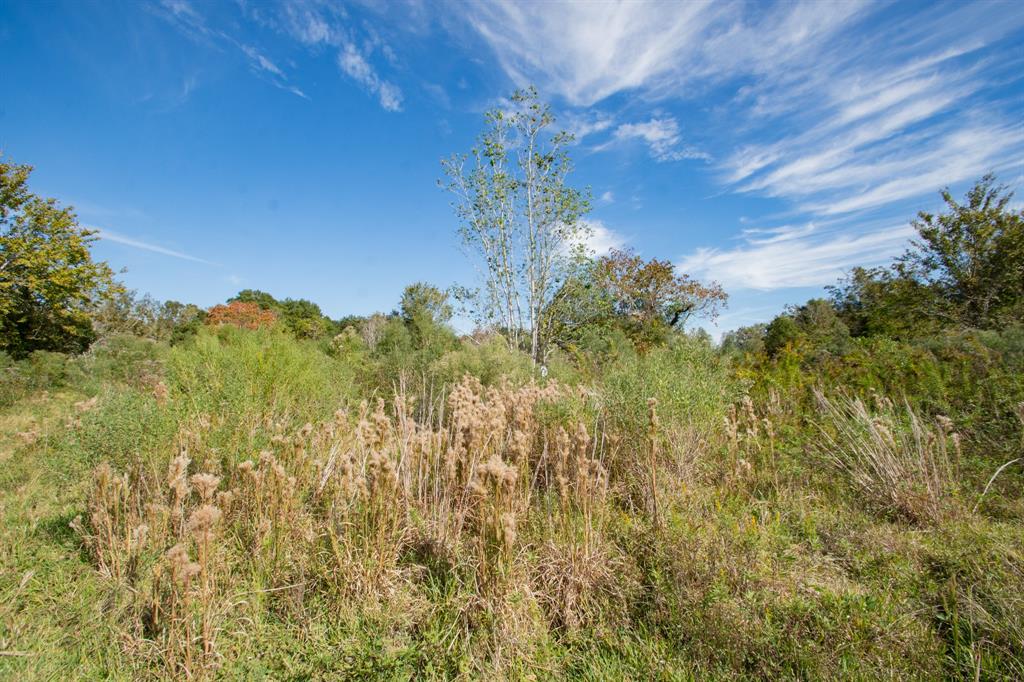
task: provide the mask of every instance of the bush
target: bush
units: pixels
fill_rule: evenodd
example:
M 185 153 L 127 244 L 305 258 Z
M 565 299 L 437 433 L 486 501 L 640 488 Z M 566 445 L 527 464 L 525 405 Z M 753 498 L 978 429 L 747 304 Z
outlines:
M 514 384 L 522 384 L 534 376 L 536 371 L 530 358 L 526 353 L 509 350 L 506 340 L 496 334 L 480 340 L 472 339 L 464 339 L 458 349 L 447 353 L 431 365 L 431 374 L 441 384 L 453 385 L 467 374 L 477 377 L 485 386 L 494 385 L 502 378 L 506 378 Z
M 739 397 L 740 387 L 726 361 L 721 358 L 711 346 L 698 339 L 679 334 L 666 347 L 653 350 L 645 355 L 628 355 L 607 369 L 599 389 L 603 406 L 612 425 L 630 440 L 642 439 L 648 428 L 648 399 L 657 400 L 657 410 L 662 422 L 693 429 L 706 434 L 721 424 L 727 407 Z

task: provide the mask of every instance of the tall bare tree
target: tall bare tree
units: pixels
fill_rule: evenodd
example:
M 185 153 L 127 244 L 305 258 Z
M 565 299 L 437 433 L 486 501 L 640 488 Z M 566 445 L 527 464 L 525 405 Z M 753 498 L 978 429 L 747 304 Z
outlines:
M 469 292 L 479 323 L 499 325 L 505 332 L 512 347 L 520 348 L 528 332 L 531 357 L 539 363 L 543 347 L 541 314 L 562 282 L 570 262 L 581 255 L 590 228 L 582 218 L 589 210 L 589 191 L 574 189 L 567 182 L 573 167 L 567 151 L 573 140 L 572 134 L 555 129 L 555 118 L 548 105 L 540 101 L 534 88 L 514 92 L 507 107 L 493 109 L 485 114 L 486 128 L 469 154 L 455 155 L 441 163 L 448 180 L 442 185 L 456 197 L 452 203 L 460 220 L 460 235 L 483 280 L 483 288 Z

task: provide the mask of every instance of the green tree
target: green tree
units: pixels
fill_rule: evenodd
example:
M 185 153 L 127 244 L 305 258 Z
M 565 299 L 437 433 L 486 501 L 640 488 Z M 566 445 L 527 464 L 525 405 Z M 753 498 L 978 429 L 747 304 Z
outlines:
M 825 299 L 818 298 L 810 300 L 802 306 L 792 309 L 791 312 L 799 328 L 802 335 L 813 350 L 817 353 L 824 352 L 834 355 L 842 355 L 850 346 L 850 336 L 849 329 L 840 318 L 831 302 Z
M 958 326 L 980 328 L 996 328 L 1024 318 L 1024 210 L 1013 211 L 1008 208 L 1013 195 L 990 174 L 981 179 L 967 194 L 964 203 L 957 202 L 947 188 L 941 194 L 948 210 L 938 215 L 921 212 L 913 223 L 918 235 L 911 248 L 895 264 L 896 271 L 903 277 L 915 280 L 929 287 L 935 293 L 925 314 Z
M 589 226 L 581 219 L 589 210 L 589 193 L 569 186 L 568 177 L 573 167 L 567 151 L 574 138 L 567 132 L 554 130 L 555 118 L 548 106 L 539 100 L 535 88 L 515 92 L 510 99 L 509 110 L 500 107 L 486 113 L 487 128 L 468 155 L 456 155 L 441 163 L 448 180 L 445 186 L 455 197 L 453 205 L 461 222 L 460 233 L 468 252 L 476 259 L 484 280 L 482 290 L 464 290 L 480 323 L 504 329 L 511 347 L 519 348 L 524 329 L 528 331 L 531 357 L 539 363 L 544 347 L 542 314 L 563 281 L 573 258 L 581 253 Z
M 56 200 L 41 197 L 29 191 L 28 182 L 32 167 L 0 161 L 0 349 L 15 357 L 23 357 L 36 350 L 80 352 L 88 347 L 94 336 L 89 310 L 120 289 L 107 263 L 92 261 L 89 244 L 96 239 L 96 232 L 80 226 L 72 208 L 60 206 Z
M 645 261 L 631 250 L 614 250 L 598 260 L 595 276 L 599 286 L 607 292 L 612 302 L 612 310 L 622 326 L 641 350 L 666 342 L 668 332 L 683 329 L 688 321 L 696 316 L 705 316 L 714 319 L 728 298 L 723 289 L 714 282 L 706 285 L 692 279 L 689 275 L 677 273 L 670 261 L 655 259 Z
M 255 303 L 265 310 L 273 310 L 277 313 L 278 302 L 275 297 L 268 293 L 260 290 L 250 289 L 244 289 L 234 296 L 228 299 L 227 303 L 239 302 L 246 303 Z
M 787 314 L 776 316 L 768 325 L 765 333 L 764 342 L 765 350 L 770 357 L 775 357 L 788 346 L 795 346 L 800 340 L 802 336 L 799 326 L 793 318 Z
M 109 337 L 121 334 L 127 334 L 167 342 L 176 343 L 193 334 L 202 326 L 206 312 L 197 306 L 174 301 L 158 302 L 148 295 L 138 296 L 134 290 L 121 290 L 108 297 L 92 310 L 93 326 L 99 338 Z
M 576 343 L 586 329 L 589 337 L 594 326 L 615 327 L 624 331 L 639 351 L 644 351 L 667 342 L 670 334 L 675 331 L 682 331 L 689 320 L 697 316 L 715 317 L 728 297 L 715 282 L 705 285 L 684 274 L 677 273 L 670 262 L 656 259 L 645 261 L 632 251 L 614 250 L 594 261 L 581 264 L 562 286 L 545 312 L 548 335 L 555 343 L 564 347 Z
M 988 174 L 973 186 L 961 204 L 946 189 L 941 194 L 947 209 L 939 214 L 921 212 L 912 224 L 918 234 L 910 248 L 890 266 L 870 269 L 857 268 L 840 284 L 830 289 L 834 305 L 853 333 L 859 336 L 881 334 L 901 338 L 925 336 L 945 327 L 998 329 L 1024 318 L 1024 211 L 1010 209 L 1012 194 Z
M 883 336 L 894 338 L 906 338 L 925 335 L 937 330 L 941 325 L 937 320 L 928 318 L 925 313 L 934 294 L 928 286 L 912 278 L 901 276 L 899 272 L 890 267 L 861 268 L 856 266 L 837 286 L 826 288 L 830 293 L 833 305 L 854 337 Z
M 448 324 L 452 318 L 453 312 L 447 293 L 427 283 L 418 282 L 405 287 L 400 302 L 400 312 L 403 319 L 408 323 L 412 323 L 417 320 L 428 320 L 434 324 L 441 325 Z
M 454 313 L 448 299 L 448 293 L 426 283 L 419 282 L 408 286 L 404 289 L 399 308 L 399 316 L 411 335 L 411 341 L 418 350 L 427 352 L 430 357 L 438 356 L 455 345 L 455 336 L 448 325 Z
M 723 335 L 720 347 L 722 352 L 728 354 L 734 353 L 742 355 L 747 354 L 755 356 L 765 352 L 765 339 L 768 325 L 764 323 L 758 323 L 739 328 Z
M 323 314 L 317 303 L 304 299 L 290 299 L 278 300 L 270 294 L 261 290 L 245 289 L 233 297 L 228 299 L 228 303 L 254 303 L 264 310 L 272 311 L 283 321 L 285 326 L 298 338 L 315 339 L 338 333 L 340 329 L 328 318 Z
M 287 327 L 299 338 L 320 338 L 326 335 L 332 330 L 333 324 L 322 312 L 318 305 L 306 299 L 289 299 L 278 302 L 277 311 Z
M 829 300 L 819 298 L 810 300 L 802 306 L 789 306 L 785 312 L 777 317 L 767 326 L 764 336 L 764 349 L 770 357 L 774 357 L 787 347 L 798 348 L 803 356 L 818 359 L 825 355 L 842 355 L 850 349 L 850 332 Z

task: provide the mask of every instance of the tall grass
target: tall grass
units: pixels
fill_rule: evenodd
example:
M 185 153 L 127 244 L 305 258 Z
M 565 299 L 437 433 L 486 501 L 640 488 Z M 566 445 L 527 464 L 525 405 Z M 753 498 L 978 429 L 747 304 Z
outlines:
M 951 501 L 954 484 L 953 470 L 960 456 L 960 437 L 949 418 L 941 417 L 929 425 L 906 402 L 900 410 L 888 399 L 877 396 L 875 409 L 871 411 L 861 399 L 847 396 L 830 399 L 817 390 L 815 396 L 826 420 L 821 429 L 822 442 L 819 447 L 837 468 L 845 474 L 867 502 L 882 511 L 921 523 L 938 523 L 952 510 Z

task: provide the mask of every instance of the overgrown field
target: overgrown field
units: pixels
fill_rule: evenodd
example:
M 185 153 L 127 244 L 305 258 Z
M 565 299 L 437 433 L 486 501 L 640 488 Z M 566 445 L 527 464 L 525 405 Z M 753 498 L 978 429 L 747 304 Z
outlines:
M 1024 680 L 1024 468 L 1018 460 L 1024 448 L 1024 331 L 950 334 L 915 344 L 862 339 L 838 361 L 812 361 L 787 351 L 770 362 L 724 354 L 700 338 L 679 334 L 665 347 L 610 355 L 594 368 L 553 361 L 544 379 L 499 339 L 465 339 L 437 358 L 400 358 L 334 343 L 297 340 L 279 329 L 247 331 L 223 325 L 172 347 L 126 337 L 108 339 L 80 357 L 41 353 L 3 369 L 0 421 L 0 677 L 7 679 L 669 679 L 778 678 Z

